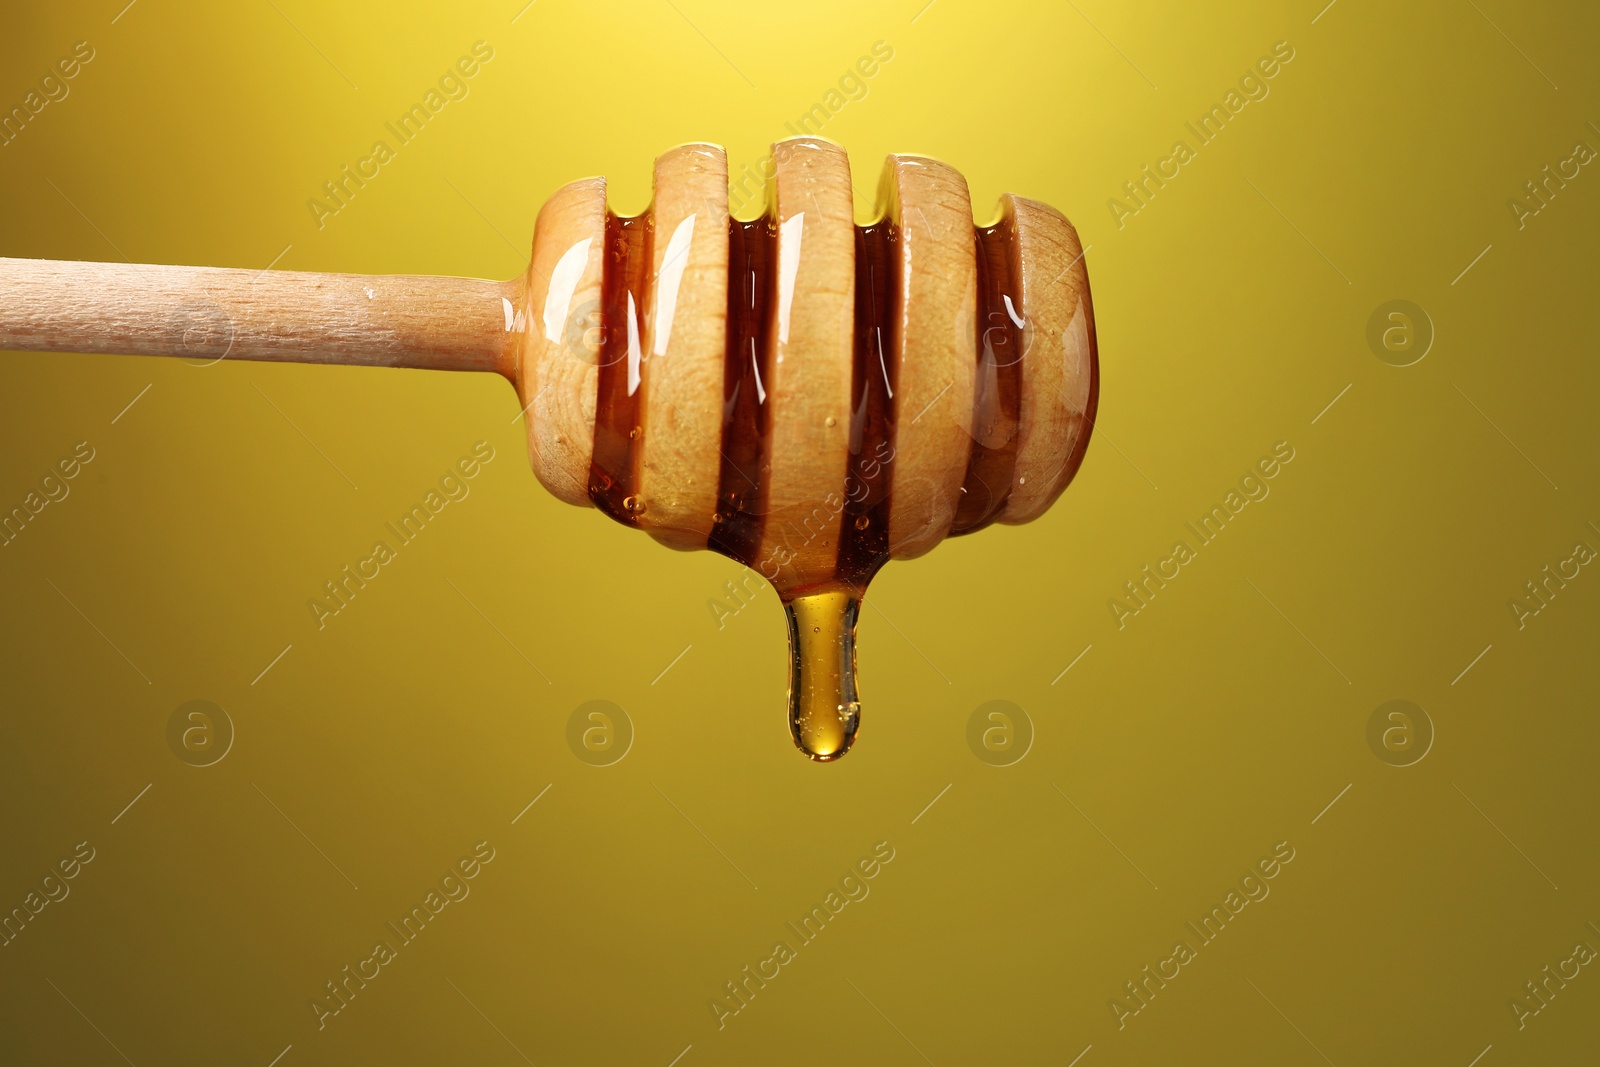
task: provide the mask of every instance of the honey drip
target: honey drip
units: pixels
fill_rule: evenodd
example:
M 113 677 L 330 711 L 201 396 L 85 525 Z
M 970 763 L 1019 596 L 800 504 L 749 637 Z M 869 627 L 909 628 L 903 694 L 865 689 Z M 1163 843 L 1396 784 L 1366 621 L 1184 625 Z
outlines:
M 974 383 L 973 446 L 950 537 L 974 532 L 992 523 L 1004 508 L 1015 466 L 1020 407 L 1021 364 L 1025 348 L 1024 331 L 1016 320 L 1020 313 L 1020 294 L 1012 282 L 1012 245 L 1002 224 L 978 229 L 976 256 L 978 278 L 977 359 Z
M 787 616 L 790 654 L 789 723 L 793 740 L 806 757 L 831 762 L 849 750 L 858 730 L 860 709 L 856 685 L 855 628 L 866 587 L 891 554 L 889 539 L 899 353 L 898 320 L 901 278 L 898 228 L 888 219 L 856 229 L 854 343 L 848 425 L 849 465 L 832 579 L 803 589 L 778 588 Z M 771 412 L 764 383 L 772 382 L 777 282 L 777 229 L 770 217 L 729 223 L 729 268 L 720 471 L 708 547 L 771 577 L 761 556 L 767 523 L 771 461 Z M 638 487 L 642 426 L 638 387 L 651 370 L 639 347 L 650 288 L 654 222 L 649 213 L 633 218 L 607 217 L 601 303 L 603 334 L 589 494 L 596 507 L 623 524 L 648 529 L 652 520 Z M 1015 467 L 1022 356 L 1026 346 L 1015 274 L 1016 235 L 1009 220 L 976 231 L 978 290 L 973 445 L 949 535 L 972 532 L 994 521 L 1004 509 Z
M 721 466 L 715 522 L 707 547 L 754 568 L 764 526 L 766 479 L 760 476 L 769 465 L 767 419 L 763 380 L 771 380 L 771 309 L 776 285 L 775 255 L 776 233 L 767 217 L 747 222 L 730 220 L 729 263 Z
M 792 737 L 803 753 L 819 763 L 835 760 L 849 750 L 858 729 L 860 708 L 856 687 L 855 629 L 861 601 L 847 592 L 826 592 L 796 597 L 784 604 L 788 623 L 791 667 L 789 694 L 789 720 Z
M 650 214 L 624 219 L 608 212 L 605 230 L 605 268 L 602 273 L 601 319 L 602 330 L 595 430 L 589 486 L 590 501 L 612 518 L 629 525 L 638 525 L 643 508 L 635 492 L 640 436 L 638 387 L 642 374 L 641 325 L 645 307 L 646 267 L 651 261 L 653 226 Z

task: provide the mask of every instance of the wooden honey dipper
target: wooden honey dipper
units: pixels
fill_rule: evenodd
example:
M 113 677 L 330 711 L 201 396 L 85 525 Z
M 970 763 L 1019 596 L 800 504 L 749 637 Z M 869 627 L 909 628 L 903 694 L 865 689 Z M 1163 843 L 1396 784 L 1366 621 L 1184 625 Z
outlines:
M 533 471 L 558 499 L 598 509 L 676 549 L 711 548 L 761 572 L 786 603 L 791 647 L 790 731 L 811 759 L 834 760 L 849 748 L 859 723 L 853 629 L 867 584 L 886 560 L 919 557 L 946 537 L 1038 518 L 1060 494 L 1080 466 L 1097 408 L 1098 374 L 1091 296 L 1077 232 L 1047 205 L 1006 194 L 997 224 L 975 230 L 967 186 L 958 171 L 931 158 L 889 156 L 879 189 L 880 221 L 856 227 L 848 158 L 838 146 L 800 137 L 773 145 L 767 214 L 749 223 L 729 218 L 726 154 L 716 145 L 684 144 L 657 158 L 651 209 L 630 219 L 608 212 L 603 177 L 562 187 L 540 210 L 527 274 L 507 282 L 420 276 L 376 276 L 0 259 L 0 349 L 118 353 L 499 372 L 514 384 L 525 410 Z

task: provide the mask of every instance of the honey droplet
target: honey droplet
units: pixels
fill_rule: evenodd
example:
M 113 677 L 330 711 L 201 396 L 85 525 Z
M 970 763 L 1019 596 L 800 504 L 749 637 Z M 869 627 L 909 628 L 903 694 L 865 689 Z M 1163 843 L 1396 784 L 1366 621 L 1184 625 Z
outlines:
M 854 525 L 857 530 L 865 530 L 870 523 L 870 519 L 868 515 L 863 513 L 857 516 L 854 521 Z
M 645 502 L 637 495 L 631 495 L 624 498 L 623 505 L 624 509 L 632 516 L 638 516 L 644 513 L 646 509 Z
M 785 603 L 791 654 L 791 678 L 789 692 L 789 717 L 791 733 L 797 746 L 811 759 L 824 763 L 839 758 L 850 748 L 858 729 L 860 708 L 856 690 L 855 628 L 861 601 L 848 592 L 827 592 L 798 597 Z

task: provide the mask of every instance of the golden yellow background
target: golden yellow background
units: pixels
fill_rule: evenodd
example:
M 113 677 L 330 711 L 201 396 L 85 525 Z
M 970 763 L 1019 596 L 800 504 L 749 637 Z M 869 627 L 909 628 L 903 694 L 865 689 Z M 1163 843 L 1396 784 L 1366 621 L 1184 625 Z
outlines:
M 786 737 L 784 622 L 771 592 L 717 629 L 708 603 L 739 568 L 710 553 L 679 555 L 543 493 L 528 470 L 514 392 L 492 376 L 42 354 L 0 360 L 0 507 L 10 510 L 81 440 L 96 457 L 1 555 L 0 909 L 18 908 L 80 840 L 96 855 L 0 954 L 0 1062 L 94 1064 L 714 1064 L 1587 1063 L 1600 1037 L 1600 976 L 1587 966 L 1520 1028 L 1509 1003 L 1583 941 L 1600 948 L 1595 645 L 1600 578 L 1587 566 L 1520 630 L 1507 602 L 1582 541 L 1600 548 L 1593 332 L 1600 179 L 1587 165 L 1520 228 L 1507 202 L 1584 142 L 1600 148 L 1592 8 L 1485 0 L 1411 5 L 1018 3 L 463 2 L 435 5 L 99 1 L 8 8 L 0 38 L 0 104 L 8 111 L 81 39 L 96 56 L 0 155 L 0 255 L 306 270 L 510 276 L 524 267 L 537 206 L 564 181 L 606 173 L 619 211 L 644 207 L 653 155 L 686 139 L 725 143 L 734 169 L 753 162 L 880 40 L 894 55 L 822 131 L 850 149 L 865 218 L 885 152 L 930 153 L 963 170 L 982 214 L 1008 189 L 1060 207 L 1088 245 L 1102 359 L 1101 423 L 1077 482 L 1041 522 L 989 530 L 881 574 L 862 617 L 863 735 L 841 764 L 808 764 Z M 480 439 L 497 451 L 470 489 L 319 632 L 305 604 Z M 321 230 L 305 204 L 480 39 L 495 58 Z M 1281 440 L 1296 458 L 1122 630 L 1107 604 Z M 896 858 L 722 1030 L 708 1005 L 881 840 Z M 310 1003 L 482 840 L 496 858 L 321 1031 Z M 1281 841 L 1294 861 L 1122 1029 L 1109 1005 Z M 1295 58 L 1120 228 L 1109 204 L 1281 40 Z M 637 736 L 620 763 L 586 766 L 565 740 L 572 710 L 599 698 L 624 707 Z M 991 699 L 1024 707 L 1037 736 L 1022 762 L 995 768 L 968 750 L 968 717 Z M 1391 367 L 1367 346 L 1368 317 L 1395 298 L 1425 308 L 1437 336 L 1420 363 Z M 1420 704 L 1437 734 L 1420 763 L 1392 767 L 1367 745 L 1368 717 L 1393 698 Z M 167 744 L 173 709 L 198 698 L 224 707 L 237 735 L 220 763 L 189 766 Z

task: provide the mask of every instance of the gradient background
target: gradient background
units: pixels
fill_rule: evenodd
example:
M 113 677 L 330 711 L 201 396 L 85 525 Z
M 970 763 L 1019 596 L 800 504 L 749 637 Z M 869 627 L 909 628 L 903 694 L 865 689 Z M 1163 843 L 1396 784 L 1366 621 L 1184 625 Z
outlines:
M 686 139 L 727 144 L 733 169 L 755 161 L 879 39 L 895 56 L 822 131 L 850 149 L 865 219 L 885 152 L 931 153 L 965 172 L 982 215 L 1008 189 L 1064 209 L 1088 245 L 1103 364 L 1102 421 L 1077 482 L 1042 521 L 957 541 L 878 577 L 860 626 L 864 728 L 856 751 L 836 766 L 807 763 L 786 737 L 784 622 L 771 592 L 718 630 L 707 604 L 739 568 L 712 553 L 680 555 L 543 493 L 528 470 L 514 392 L 493 376 L 34 354 L 0 360 L 0 505 L 9 510 L 81 439 L 97 457 L 1 554 L 0 910 L 10 910 L 83 839 L 98 856 L 0 957 L 0 1058 L 9 1063 L 643 1064 L 998 1063 L 1552 1064 L 1590 1062 L 1600 1029 L 1600 976 L 1589 966 L 1520 1031 L 1507 1004 L 1581 940 L 1600 948 L 1595 703 L 1600 576 L 1589 566 L 1520 631 L 1507 602 L 1581 540 L 1600 548 L 1593 344 L 1600 178 L 1591 164 L 1520 230 L 1506 202 L 1580 140 L 1600 148 L 1593 9 L 1484 0 L 1414 5 L 1235 3 L 1216 11 L 1106 3 L 809 3 L 803 9 L 698 1 L 391 4 L 98 2 L 7 10 L 0 39 L 0 102 L 7 110 L 82 38 L 98 55 L 0 157 L 0 255 L 508 278 L 523 269 L 537 206 L 564 181 L 603 172 L 622 212 L 647 204 L 652 157 Z M 498 456 L 426 533 L 319 633 L 305 604 L 480 439 Z M 496 50 L 470 88 L 320 231 L 305 203 L 480 38 Z M 800 957 L 719 1032 L 707 1004 L 879 840 L 897 857 Z M 419 939 L 319 1032 L 309 1001 L 482 839 L 497 857 Z M 1107 1004 L 1281 840 L 1297 851 L 1272 888 L 1120 1031 Z M 1123 630 L 1106 603 L 1281 440 L 1297 458 Z M 1296 56 L 1212 144 L 1120 229 L 1106 203 L 1281 40 Z M 1425 360 L 1397 369 L 1368 349 L 1367 319 L 1392 298 L 1421 304 L 1438 334 Z M 624 707 L 637 736 L 621 763 L 586 766 L 565 741 L 572 709 L 598 698 Z M 237 732 L 225 759 L 197 769 L 167 746 L 168 717 L 192 698 L 221 704 Z M 1391 698 L 1422 706 L 1438 735 L 1422 762 L 1395 768 L 1368 747 L 1367 719 Z M 1022 762 L 994 768 L 968 750 L 968 717 L 991 699 L 1024 707 L 1036 736 Z

